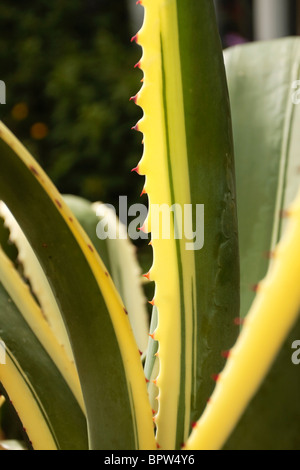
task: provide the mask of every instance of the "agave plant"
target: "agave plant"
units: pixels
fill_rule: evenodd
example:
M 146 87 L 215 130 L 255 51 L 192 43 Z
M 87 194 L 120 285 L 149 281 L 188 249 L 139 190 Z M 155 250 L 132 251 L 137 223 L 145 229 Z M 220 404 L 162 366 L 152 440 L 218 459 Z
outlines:
M 103 220 L 96 215 L 98 206 L 74 197 L 62 197 L 34 159 L 5 126 L 1 123 L 0 193 L 1 213 L 17 251 L 22 270 L 17 269 L 6 248 L 7 235 L 3 231 L 0 255 L 0 336 L 6 349 L 6 365 L 0 365 L 0 380 L 3 393 L 16 409 L 33 449 L 161 449 L 278 448 L 299 448 L 299 380 L 291 359 L 291 337 L 284 343 L 290 330 L 294 340 L 299 331 L 297 316 L 300 304 L 299 277 L 300 200 L 296 193 L 300 183 L 297 126 L 300 114 L 292 99 L 293 85 L 299 78 L 300 41 L 295 38 L 248 45 L 225 51 L 227 77 L 212 1 L 180 0 L 141 0 L 145 10 L 144 26 L 134 39 L 144 48 L 140 66 L 144 73 L 143 87 L 134 99 L 145 115 L 135 128 L 144 134 L 144 154 L 135 171 L 145 176 L 145 190 L 149 199 L 149 213 L 142 230 L 152 233 L 153 264 L 146 278 L 156 284 L 150 330 L 141 286 L 142 278 L 130 241 L 121 239 L 100 241 L 96 235 L 96 228 Z M 180 238 L 181 208 L 186 206 L 193 208 L 204 205 L 204 246 L 189 249 L 193 231 Z M 152 208 L 163 205 L 175 208 L 169 213 L 171 229 L 169 239 L 163 238 Z M 189 216 L 190 227 L 197 227 L 197 213 L 191 209 Z M 119 221 L 105 208 L 106 220 L 119 227 Z

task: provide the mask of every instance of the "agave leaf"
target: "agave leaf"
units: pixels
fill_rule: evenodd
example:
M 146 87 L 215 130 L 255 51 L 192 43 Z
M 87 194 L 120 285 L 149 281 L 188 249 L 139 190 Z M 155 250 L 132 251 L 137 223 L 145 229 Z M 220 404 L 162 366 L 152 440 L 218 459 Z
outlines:
M 293 82 L 300 78 L 300 38 L 286 38 L 278 40 L 251 44 L 230 49 L 225 52 L 226 66 L 232 113 L 236 159 L 236 169 L 241 265 L 241 316 L 245 317 L 255 297 L 255 293 L 251 287 L 261 280 L 266 274 L 270 259 L 270 254 L 278 242 L 282 232 L 283 214 L 296 196 L 300 184 L 299 159 L 299 144 L 300 107 L 293 104 Z
M 300 140 L 299 136 L 300 120 L 300 107 L 294 104 L 293 96 L 295 92 L 294 82 L 300 79 L 300 38 L 285 38 L 279 40 L 251 44 L 230 49 L 225 52 L 226 65 L 231 103 L 236 157 L 238 209 L 241 263 L 241 315 L 245 317 L 255 297 L 254 286 L 264 277 L 272 259 L 270 255 L 283 232 L 287 219 L 285 213 L 300 186 Z M 299 395 L 300 387 L 299 376 L 291 360 L 292 352 L 291 348 L 292 342 L 300 337 L 300 319 L 287 338 L 277 359 L 259 391 L 248 408 L 225 448 L 242 449 L 299 449 L 300 421 L 300 410 Z M 260 345 L 262 354 L 267 346 Z M 285 295 L 289 297 L 289 288 Z
M 300 305 L 299 277 L 300 273 L 300 252 L 299 248 L 300 230 L 300 190 L 297 198 L 289 210 L 289 224 L 284 236 L 274 251 L 274 259 L 264 280 L 259 284 L 258 293 L 247 315 L 243 329 L 234 347 L 231 351 L 229 359 L 221 374 L 216 388 L 201 418 L 194 428 L 185 447 L 186 450 L 215 450 L 221 448 L 237 423 L 249 402 L 256 392 L 274 360 L 288 333 L 297 319 Z
M 149 215 L 144 229 L 152 232 L 154 261 L 149 278 L 156 283 L 154 302 L 158 310 L 158 326 L 154 335 L 159 344 L 159 374 L 156 381 L 159 389 L 159 410 L 156 419 L 158 444 L 164 449 L 179 448 L 189 434 L 192 422 L 202 413 L 215 385 L 213 378 L 223 367 L 225 360 L 221 356 L 222 351 L 229 349 L 236 339 L 237 329 L 233 319 L 239 315 L 239 257 L 238 252 L 233 147 L 228 95 L 221 47 L 212 1 L 201 2 L 185 0 L 142 0 L 145 10 L 145 22 L 136 39 L 143 48 L 143 55 L 139 64 L 144 72 L 144 85 L 136 97 L 137 104 L 143 108 L 144 116 L 136 127 L 144 134 L 144 154 L 137 171 L 146 177 L 145 190 L 149 197 Z M 170 236 L 165 239 L 155 220 L 154 209 L 163 204 L 170 207 L 176 203 L 175 214 L 168 215 L 171 227 Z M 190 222 L 190 228 L 197 229 L 197 247 L 190 249 L 191 238 L 187 232 L 178 237 L 182 224 L 181 217 L 186 205 L 194 214 L 185 213 L 185 222 Z M 196 204 L 204 205 L 205 219 L 204 248 L 201 243 L 202 220 L 196 217 Z
M 78 375 L 74 363 L 70 361 L 65 351 L 57 341 L 51 330 L 34 298 L 32 296 L 28 286 L 21 278 L 19 274 L 14 267 L 12 263 L 0 247 L 0 282 L 10 296 L 26 322 L 56 365 L 72 391 L 78 402 L 82 410 L 84 410 L 84 405 Z
M 4 203 L 0 201 L 0 215 L 5 220 L 5 225 L 10 231 L 9 240 L 17 247 L 18 253 L 18 261 L 22 264 L 24 275 L 29 281 L 33 291 L 40 304 L 43 316 L 47 321 L 59 343 L 65 349 L 70 361 L 74 361 L 73 354 L 70 343 L 62 317 L 48 280 L 32 248 L 17 221 Z
M 52 450 L 57 449 L 66 450 L 87 449 L 88 444 L 86 419 L 76 400 L 61 374 L 26 322 L 4 287 L 0 284 L 0 337 L 5 346 L 5 363 L 0 364 L 0 382 L 16 410 L 34 449 L 39 450 Z
M 129 318 L 137 344 L 143 359 L 148 343 L 149 323 L 145 296 L 143 292 L 141 280 L 142 278 L 142 272 L 137 260 L 135 248 L 128 238 L 126 227 L 117 219 L 115 211 L 104 204 L 100 203 L 91 204 L 89 201 L 75 196 L 67 195 L 64 199 L 90 238 L 105 264 L 110 274 L 128 312 Z M 111 227 L 115 227 L 115 231 L 119 238 L 101 240 L 96 233 L 101 220 L 109 223 Z M 98 216 L 101 212 L 102 217 Z
M 122 449 L 151 448 L 155 446 L 153 434 L 152 416 L 139 352 L 134 339 L 126 311 L 107 271 L 91 242 L 57 191 L 39 166 L 15 137 L 1 123 L 0 132 L 2 140 L 0 166 L 0 197 L 7 205 L 17 220 L 33 248 L 48 278 L 63 317 L 70 339 L 82 388 L 87 415 L 90 444 L 90 449 Z

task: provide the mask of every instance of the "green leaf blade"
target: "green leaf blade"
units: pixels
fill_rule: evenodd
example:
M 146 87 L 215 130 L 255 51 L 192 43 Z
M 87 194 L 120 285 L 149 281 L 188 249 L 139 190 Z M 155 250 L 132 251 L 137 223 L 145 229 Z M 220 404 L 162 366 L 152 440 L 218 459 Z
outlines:
M 300 107 L 293 103 L 293 83 L 300 78 L 300 38 L 285 38 L 268 42 L 256 43 L 230 49 L 225 52 L 225 58 L 232 112 L 236 158 L 237 185 L 241 264 L 241 316 L 245 317 L 255 297 L 255 287 L 265 275 L 272 258 L 271 253 L 285 229 L 288 218 L 283 217 L 285 212 L 294 198 L 300 185 L 299 160 L 300 142 L 299 137 Z M 285 342 L 275 362 L 260 389 L 249 405 L 236 429 L 226 445 L 226 449 L 299 449 L 299 444 L 299 381 L 297 371 L 291 360 L 291 344 L 299 335 L 300 321 L 298 320 Z
M 216 23 L 213 2 L 168 1 L 156 0 L 152 2 L 145 1 L 145 23 L 138 35 L 138 42 L 144 48 L 140 65 L 144 73 L 144 85 L 137 97 L 137 104 L 143 108 L 144 116 L 137 126 L 144 135 L 144 154 L 138 166 L 139 173 L 146 176 L 145 192 L 149 195 L 149 214 L 144 230 L 152 232 L 154 260 L 149 279 L 156 283 L 154 303 L 158 311 L 158 326 L 153 335 L 159 344 L 158 356 L 160 364 L 157 380 L 159 409 L 156 418 L 158 444 L 164 449 L 180 448 L 187 438 L 193 422 L 203 411 L 215 385 L 214 378 L 224 366 L 223 352 L 231 347 L 238 333 L 234 320 L 239 314 L 239 263 L 233 147 L 229 103 L 220 41 Z M 169 206 L 172 235 L 167 238 L 155 218 L 155 208 Z M 190 229 L 197 230 L 197 241 L 182 225 L 183 218 Z M 204 229 L 204 247 L 201 238 Z
M 11 381 L 7 383 L 5 369 L 10 366 L 6 364 L 0 365 L 0 382 L 12 400 L 23 424 L 28 430 L 33 447 L 40 450 L 48 450 L 41 448 L 40 434 L 43 434 L 43 442 L 51 443 L 51 437 L 58 450 L 88 450 L 88 444 L 86 419 L 72 393 L 59 371 L 25 321 L 4 288 L 0 285 L 0 336 L 5 345 L 7 358 L 14 366 L 17 375 L 29 397 L 30 409 L 26 408 L 28 403 L 22 393 L 23 389 L 10 388 Z M 41 432 L 46 426 L 49 436 L 45 439 L 44 435 L 47 431 Z
M 17 153 L 12 152 L 5 144 L 1 143 L 0 176 L 0 196 L 11 210 L 30 242 L 48 278 L 63 316 L 70 339 L 82 387 L 87 414 L 90 444 L 91 449 L 132 449 L 154 445 L 151 411 L 146 392 L 146 386 L 138 350 L 133 339 L 127 315 L 114 288 L 113 284 L 90 241 L 81 229 L 56 190 L 33 159 L 2 125 L 1 136 Z M 138 386 L 134 388 L 131 382 L 137 382 Z M 132 401 L 131 389 L 134 397 Z

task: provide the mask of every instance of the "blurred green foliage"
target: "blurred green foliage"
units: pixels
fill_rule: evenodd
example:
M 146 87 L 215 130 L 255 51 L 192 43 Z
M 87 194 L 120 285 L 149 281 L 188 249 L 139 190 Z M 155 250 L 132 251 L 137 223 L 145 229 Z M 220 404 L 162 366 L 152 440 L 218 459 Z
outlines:
M 43 0 L 14 1 L 2 0 L 0 6 L 0 77 L 7 85 L 7 104 L 0 106 L 0 117 L 30 150 L 55 183 L 61 192 L 80 195 L 92 201 L 99 200 L 117 205 L 119 195 L 126 195 L 135 202 L 144 180 L 130 173 L 130 169 L 136 166 L 142 154 L 141 135 L 133 132 L 131 128 L 141 116 L 141 110 L 129 101 L 130 96 L 135 95 L 140 87 L 141 72 L 133 67 L 142 55 L 139 47 L 129 41 L 131 36 L 126 0 L 58 0 L 51 2 Z

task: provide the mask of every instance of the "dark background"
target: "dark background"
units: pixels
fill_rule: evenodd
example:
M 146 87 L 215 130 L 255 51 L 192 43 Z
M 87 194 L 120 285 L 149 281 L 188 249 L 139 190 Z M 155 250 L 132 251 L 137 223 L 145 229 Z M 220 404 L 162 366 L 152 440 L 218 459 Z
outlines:
M 128 195 L 136 198 L 143 183 L 141 179 L 130 173 L 140 159 L 142 150 L 140 134 L 135 134 L 131 129 L 141 115 L 141 111 L 128 99 L 138 91 L 142 74 L 134 66 L 141 54 L 139 46 L 130 43 L 131 34 L 126 2 L 106 0 L 61 0 L 52 2 L 41 0 L 18 1 L 2 0 L 0 6 L 0 79 L 6 83 L 7 104 L 0 106 L 0 117 L 5 123 L 28 148 L 53 180 L 61 192 L 80 195 L 93 201 L 100 200 L 115 204 L 119 195 Z

